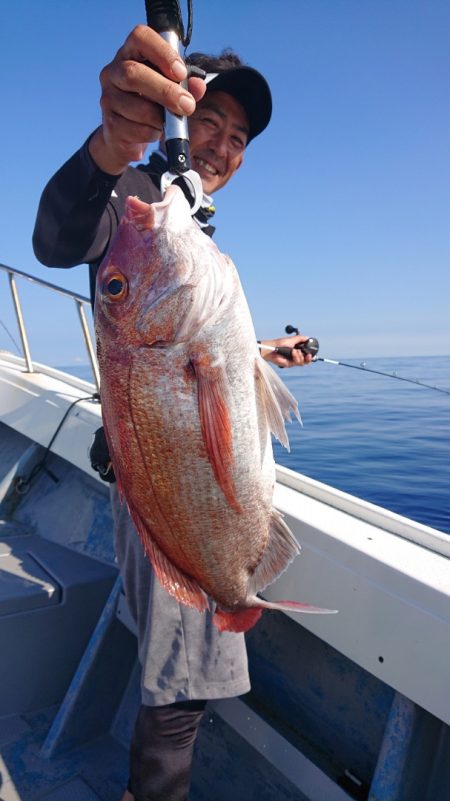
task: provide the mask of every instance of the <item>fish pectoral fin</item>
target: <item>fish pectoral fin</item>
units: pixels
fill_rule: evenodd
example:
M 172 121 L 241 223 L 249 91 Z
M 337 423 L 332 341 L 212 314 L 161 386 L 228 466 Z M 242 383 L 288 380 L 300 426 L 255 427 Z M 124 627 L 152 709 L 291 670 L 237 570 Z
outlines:
M 248 595 L 253 596 L 273 582 L 288 566 L 301 551 L 300 546 L 278 510 L 272 509 L 269 537 L 264 553 L 249 582 L 248 589 Z
M 255 378 L 270 430 L 283 446 L 289 450 L 289 443 L 284 420 L 291 421 L 291 414 L 295 415 L 299 422 L 302 423 L 297 401 L 271 367 L 259 354 L 256 358 L 255 373 Z
M 138 532 L 146 554 L 152 565 L 160 585 L 179 602 L 200 612 L 206 611 L 209 607 L 207 596 L 195 579 L 189 576 L 171 562 L 148 532 L 141 519 L 131 508 L 130 513 Z
M 237 499 L 232 474 L 234 460 L 233 455 L 232 428 L 227 400 L 227 386 L 225 368 L 220 365 L 213 366 L 208 362 L 207 357 L 191 359 L 197 381 L 198 393 L 198 406 L 202 436 L 206 451 L 217 482 L 221 488 L 230 506 L 238 513 L 242 513 L 242 509 Z

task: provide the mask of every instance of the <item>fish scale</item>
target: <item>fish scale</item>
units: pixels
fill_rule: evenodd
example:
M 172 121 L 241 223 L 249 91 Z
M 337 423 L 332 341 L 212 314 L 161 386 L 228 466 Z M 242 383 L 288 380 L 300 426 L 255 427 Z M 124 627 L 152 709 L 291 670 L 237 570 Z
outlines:
M 243 631 L 253 626 L 265 608 L 286 608 L 312 612 L 327 611 L 296 602 L 267 603 L 256 594 L 274 580 L 298 554 L 301 548 L 272 504 L 275 475 L 270 430 L 287 445 L 284 420 L 298 414 L 297 401 L 259 354 L 252 320 L 234 263 L 193 223 L 187 202 L 178 187 L 171 186 L 162 202 L 149 205 L 134 198 L 127 199 L 126 212 L 98 273 L 95 318 L 102 391 L 102 410 L 107 440 L 120 489 L 160 584 L 181 602 L 204 612 L 213 600 L 217 606 L 213 620 L 220 630 Z

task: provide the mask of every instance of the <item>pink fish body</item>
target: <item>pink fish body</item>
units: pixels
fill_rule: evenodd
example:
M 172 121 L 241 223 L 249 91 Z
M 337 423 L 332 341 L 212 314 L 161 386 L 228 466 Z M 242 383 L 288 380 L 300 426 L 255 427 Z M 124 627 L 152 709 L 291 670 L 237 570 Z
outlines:
M 128 197 L 125 215 L 98 273 L 95 320 L 101 378 L 101 398 L 105 430 L 118 484 L 160 584 L 180 601 L 202 612 L 215 602 L 214 622 L 220 629 L 243 631 L 253 626 L 265 608 L 294 608 L 298 611 L 326 611 L 293 602 L 268 603 L 255 595 L 274 580 L 300 551 L 299 545 L 272 504 L 275 474 L 270 431 L 287 446 L 284 420 L 298 413 L 296 401 L 272 369 L 259 356 L 252 320 L 236 269 L 191 218 L 189 206 L 180 189 L 171 186 L 162 202 L 150 205 Z

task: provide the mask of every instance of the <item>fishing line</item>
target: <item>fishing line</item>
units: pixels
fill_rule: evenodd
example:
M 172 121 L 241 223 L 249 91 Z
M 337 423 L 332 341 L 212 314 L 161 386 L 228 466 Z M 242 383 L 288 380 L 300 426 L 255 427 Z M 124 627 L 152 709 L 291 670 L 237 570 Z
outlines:
M 71 403 L 66 410 L 55 431 L 44 451 L 42 459 L 37 463 L 26 477 L 19 476 L 16 480 L 14 489 L 19 495 L 26 494 L 29 489 L 32 481 L 43 469 L 56 484 L 59 480 L 46 464 L 47 460 L 51 453 L 51 448 L 57 436 L 73 408 L 80 402 L 88 400 L 93 400 L 100 403 L 100 396 L 97 392 L 91 395 L 78 398 Z
M 355 365 L 335 360 L 328 359 L 320 357 L 314 357 L 313 362 L 321 361 L 325 363 L 356 369 L 364 372 L 368 372 L 410 383 L 440 392 L 447 395 L 450 395 L 450 391 L 436 386 L 428 384 L 419 380 L 400 376 L 396 374 L 373 369 L 363 365 Z
M 308 354 L 312 355 L 312 363 L 320 361 L 325 363 L 349 368 L 371 373 L 398 380 L 410 383 L 439 392 L 443 394 L 450 395 L 450 391 L 440 387 L 426 383 L 417 379 L 400 376 L 392 372 L 391 373 L 367 367 L 364 363 L 357 365 L 317 356 L 319 344 L 316 338 L 309 338 L 306 342 L 298 343 L 294 347 L 301 350 L 305 355 Z M 287 358 L 291 358 L 291 353 L 292 349 L 287 347 L 275 347 L 262 344 L 258 341 L 258 348 L 273 351 Z M 299 334 L 299 329 L 289 325 L 285 327 L 286 334 Z

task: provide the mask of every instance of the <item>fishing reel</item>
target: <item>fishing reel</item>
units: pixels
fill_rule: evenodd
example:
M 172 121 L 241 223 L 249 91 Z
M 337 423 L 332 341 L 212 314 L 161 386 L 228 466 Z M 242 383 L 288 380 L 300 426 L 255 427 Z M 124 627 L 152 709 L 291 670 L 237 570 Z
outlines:
M 311 336 L 306 342 L 298 343 L 293 348 L 300 350 L 305 355 L 311 355 L 313 358 L 316 357 L 319 350 L 319 343 L 317 339 Z M 277 351 L 279 354 L 287 358 L 291 358 L 291 348 L 278 347 Z M 284 331 L 288 334 L 300 334 L 299 329 L 291 325 L 287 325 Z

